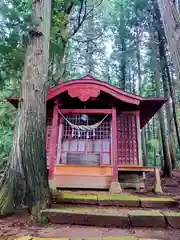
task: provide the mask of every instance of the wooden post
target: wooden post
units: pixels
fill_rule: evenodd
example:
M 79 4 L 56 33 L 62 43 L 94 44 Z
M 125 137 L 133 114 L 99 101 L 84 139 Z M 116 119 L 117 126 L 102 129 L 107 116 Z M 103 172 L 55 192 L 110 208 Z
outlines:
M 111 151 L 113 151 L 111 155 L 113 158 L 112 160 L 111 158 L 112 166 L 112 182 L 109 190 L 111 194 L 116 194 L 122 192 L 120 184 L 118 181 L 118 173 L 117 156 L 117 116 L 116 109 L 113 105 L 112 110 L 112 146 Z
M 140 121 L 140 112 L 138 112 L 140 111 L 136 112 L 136 116 L 137 130 L 137 138 L 138 150 L 137 154 L 138 152 L 138 164 L 139 166 L 143 166 L 142 155 L 142 151 L 141 140 L 141 136 Z
M 61 160 L 62 143 L 63 131 L 63 120 L 62 116 L 59 116 L 59 123 L 58 130 L 59 128 L 58 139 L 57 154 L 57 159 L 56 164 L 58 165 L 62 163 Z
M 156 182 L 155 185 L 155 193 L 163 193 L 163 191 L 161 186 L 160 171 L 160 170 L 157 166 L 155 169 Z
M 53 117 L 52 126 L 51 134 L 50 139 L 50 143 L 49 160 L 49 180 L 53 180 L 54 176 L 54 171 L 56 160 L 57 154 L 57 148 L 58 132 L 58 110 L 59 104 L 57 100 L 55 100 L 54 103 Z
M 118 180 L 118 174 L 117 157 L 117 122 L 116 109 L 114 106 L 112 109 L 112 148 L 113 152 L 112 156 L 113 156 L 112 162 L 113 176 L 113 182 L 117 182 Z
M 142 155 L 141 137 L 140 121 L 140 111 L 138 111 L 136 112 L 136 116 L 137 132 L 137 139 L 138 149 L 137 148 L 138 152 L 137 150 L 138 160 L 138 165 L 142 167 L 143 166 Z M 143 172 L 141 177 L 140 176 L 139 181 L 138 188 L 140 189 L 144 189 L 145 191 L 145 186 L 146 172 Z M 142 179 L 140 178 L 142 177 Z

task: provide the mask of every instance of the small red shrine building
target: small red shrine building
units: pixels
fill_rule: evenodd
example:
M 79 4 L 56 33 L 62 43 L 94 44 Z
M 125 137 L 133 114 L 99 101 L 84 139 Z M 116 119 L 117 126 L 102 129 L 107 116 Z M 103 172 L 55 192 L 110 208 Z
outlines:
M 64 188 L 109 189 L 114 183 L 116 189 L 120 187 L 118 173 L 121 169 L 125 169 L 131 167 L 143 167 L 141 148 L 141 144 L 140 131 L 163 105 L 168 100 L 163 98 L 146 98 L 125 92 L 119 88 L 99 80 L 87 74 L 84 78 L 61 83 L 54 88 L 48 89 L 47 104 L 47 154 L 49 170 L 49 180 L 54 180 L 58 188 Z M 17 106 L 17 99 L 12 98 L 8 98 L 8 101 Z

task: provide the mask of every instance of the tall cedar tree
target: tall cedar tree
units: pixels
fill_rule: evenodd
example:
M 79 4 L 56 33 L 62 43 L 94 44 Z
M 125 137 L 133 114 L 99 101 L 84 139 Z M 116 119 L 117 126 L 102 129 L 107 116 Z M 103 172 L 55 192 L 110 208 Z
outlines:
M 180 22 L 179 11 L 177 7 L 176 1 L 172 0 L 157 0 L 161 15 L 165 32 L 169 48 L 170 53 L 172 58 L 172 61 L 176 70 L 176 72 L 179 90 L 180 88 L 180 41 Z
M 164 110 L 161 108 L 159 112 L 160 131 L 162 142 L 163 155 L 164 159 L 163 166 L 164 174 L 168 176 L 171 176 L 172 174 L 172 166 L 170 153 L 169 149 L 168 140 L 166 132 L 167 132 L 165 121 Z M 151 67 L 152 69 L 153 77 L 155 80 L 156 89 L 156 93 L 157 97 L 160 97 L 161 93 L 160 88 L 161 88 L 160 79 L 160 73 L 157 58 L 157 46 L 156 42 L 157 42 L 156 38 L 156 33 L 155 29 L 151 26 L 150 27 L 151 46 Z
M 172 129 L 172 119 L 171 115 L 173 114 L 174 123 L 176 132 L 177 140 L 180 147 L 180 138 L 178 122 L 176 111 L 176 107 L 174 95 L 173 90 L 172 82 L 169 69 L 165 46 L 166 40 L 165 32 L 163 27 L 162 24 L 160 12 L 158 6 L 157 1 L 155 0 L 153 6 L 154 4 L 154 8 L 155 20 L 157 22 L 156 26 L 158 34 L 159 47 L 159 51 L 161 62 L 163 84 L 164 88 L 164 92 L 166 97 L 171 97 L 172 101 L 172 111 L 171 110 L 171 105 L 169 102 L 168 104 L 169 106 L 167 110 L 167 118 L 169 126 L 169 130 Z M 172 162 L 174 166 L 176 165 L 176 161 L 173 161 Z M 174 160 L 174 156 L 173 159 Z
M 170 93 L 171 79 L 167 78 L 171 76 L 167 73 L 169 72 L 169 68 L 167 60 L 166 53 L 165 43 L 166 39 L 163 26 L 161 21 L 159 9 L 156 1 L 154 1 L 154 22 L 155 24 L 158 37 L 158 43 L 160 63 L 161 72 L 161 76 L 163 84 L 164 95 L 167 99 L 168 98 L 170 97 Z M 175 168 L 176 166 L 176 156 L 173 138 L 174 133 L 172 125 L 173 121 L 172 122 L 174 116 L 174 122 L 176 123 L 177 121 L 176 112 L 175 110 L 175 115 L 173 116 L 172 108 L 176 105 L 175 104 L 171 104 L 169 100 L 166 104 L 166 113 L 168 128 L 169 142 L 169 146 L 172 164 L 172 167 Z M 174 102 L 174 98 L 172 98 L 172 102 Z M 177 135 L 178 136 L 179 132 Z
M 17 119 L 15 128 L 11 153 L 9 157 L 9 163 L 1 182 L 0 199 L 0 213 L 2 215 L 14 212 L 14 209 L 21 204 L 27 204 L 33 215 L 38 216 L 38 212 L 42 209 L 46 207 L 50 200 L 50 195 L 47 174 L 47 165 L 45 143 L 46 136 L 45 132 L 46 122 L 46 105 L 47 83 L 49 52 L 50 27 L 51 25 L 51 0 L 32 1 L 32 26 L 29 35 L 25 57 L 24 70 L 22 81 L 22 85 L 21 96 L 17 115 Z

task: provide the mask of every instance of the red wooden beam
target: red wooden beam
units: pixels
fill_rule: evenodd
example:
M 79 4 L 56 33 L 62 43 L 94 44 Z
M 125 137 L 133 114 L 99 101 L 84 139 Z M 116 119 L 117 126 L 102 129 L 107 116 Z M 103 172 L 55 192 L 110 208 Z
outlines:
M 55 100 L 55 102 L 53 114 L 53 118 L 51 134 L 50 139 L 50 149 L 48 154 L 49 168 L 49 180 L 53 180 L 54 176 L 54 170 L 56 162 L 57 152 L 57 148 L 58 132 L 58 106 L 56 102 Z
M 106 114 L 110 113 L 110 114 L 112 113 L 112 109 L 60 109 L 60 112 L 63 114 Z
M 118 174 L 117 157 L 117 117 L 116 108 L 114 107 L 112 107 L 112 151 L 111 149 L 112 153 L 112 158 L 113 156 L 112 163 L 113 181 L 114 182 L 118 182 Z

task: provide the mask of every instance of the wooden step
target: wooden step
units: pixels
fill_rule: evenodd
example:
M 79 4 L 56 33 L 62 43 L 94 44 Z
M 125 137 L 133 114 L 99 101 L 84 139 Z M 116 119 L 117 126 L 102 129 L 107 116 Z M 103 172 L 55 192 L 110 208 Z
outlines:
M 150 227 L 154 228 L 158 227 L 162 227 L 164 228 L 168 226 L 180 229 L 180 213 L 176 212 L 169 211 L 153 210 L 134 210 L 124 209 L 116 207 L 99 207 L 93 206 L 89 207 L 85 206 L 81 207 L 77 206 L 73 206 L 61 205 L 61 208 L 49 209 L 43 210 L 41 213 L 43 217 L 47 218 L 49 222 L 58 224 L 81 225 L 89 226 L 110 227 L 118 227 L 122 228 L 139 227 Z
M 111 195 L 107 194 L 101 195 L 90 194 L 64 193 L 58 192 L 60 193 L 55 195 L 57 196 L 54 196 L 54 203 L 73 204 L 78 204 L 106 206 L 130 207 L 149 208 L 159 209 L 164 208 L 176 208 L 177 206 L 177 201 L 172 198 L 158 197 L 139 197 L 132 195 Z

